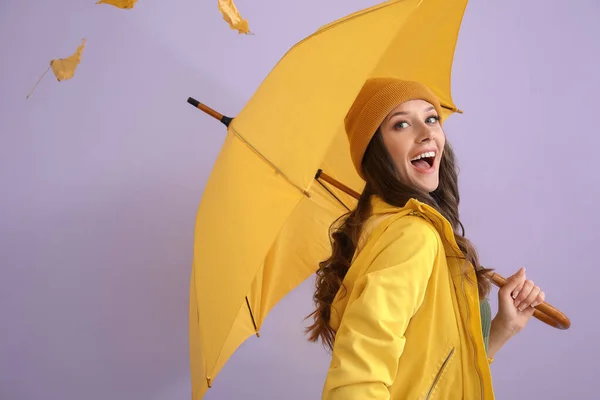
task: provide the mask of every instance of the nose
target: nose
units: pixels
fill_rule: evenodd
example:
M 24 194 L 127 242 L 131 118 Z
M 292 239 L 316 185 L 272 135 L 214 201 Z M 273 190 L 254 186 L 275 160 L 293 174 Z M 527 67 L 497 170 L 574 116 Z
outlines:
M 435 139 L 435 131 L 429 126 L 425 124 L 423 124 L 418 131 L 417 140 L 418 143 L 422 143 L 430 141 Z

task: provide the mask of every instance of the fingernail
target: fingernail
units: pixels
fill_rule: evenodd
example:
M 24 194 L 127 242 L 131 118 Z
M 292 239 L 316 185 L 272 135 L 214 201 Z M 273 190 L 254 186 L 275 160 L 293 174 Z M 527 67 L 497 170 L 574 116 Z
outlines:
M 519 306 L 521 303 L 521 301 L 516 301 L 515 303 L 515 307 L 519 307 Z
M 515 298 L 516 300 L 517 295 L 518 297 L 519 291 L 515 291 L 512 296 L 514 300 Z

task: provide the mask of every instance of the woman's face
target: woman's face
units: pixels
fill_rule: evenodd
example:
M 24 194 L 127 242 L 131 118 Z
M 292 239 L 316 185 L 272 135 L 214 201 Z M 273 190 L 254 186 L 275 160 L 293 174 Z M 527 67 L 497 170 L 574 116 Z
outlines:
M 429 103 L 423 100 L 410 100 L 399 105 L 386 117 L 381 126 L 383 141 L 394 162 L 403 183 L 429 193 L 437 189 L 439 182 L 439 167 L 445 143 L 445 135 L 439 122 L 439 117 L 434 107 Z

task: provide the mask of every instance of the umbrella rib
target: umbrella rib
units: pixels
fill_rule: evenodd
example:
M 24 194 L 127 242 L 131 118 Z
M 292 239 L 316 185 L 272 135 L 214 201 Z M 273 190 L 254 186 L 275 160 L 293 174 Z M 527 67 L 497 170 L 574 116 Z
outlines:
M 280 175 L 286 180 L 293 186 L 299 190 L 302 194 L 309 198 L 311 197 L 310 193 L 299 185 L 297 184 L 290 178 L 278 167 L 264 155 L 255 147 L 238 132 L 233 125 L 233 121 L 230 127 L 231 131 L 242 141 L 267 163 Z
M 251 318 L 255 331 L 256 336 L 260 338 L 260 334 L 257 327 L 249 301 L 248 297 L 245 296 L 246 305 L 250 313 Z M 212 379 L 208 373 L 209 372 L 208 367 L 205 366 L 206 375 L 205 378 L 207 382 L 208 388 L 212 388 Z M 224 345 L 222 345 L 216 358 L 215 364 L 217 364 L 221 356 L 223 351 Z M 227 342 L 232 332 L 231 325 L 225 338 L 224 343 Z M 213 373 L 215 369 L 215 365 L 213 365 L 210 370 Z
M 248 297 L 246 295 L 245 299 L 247 307 L 249 311 L 252 323 L 254 327 L 255 331 L 257 337 L 260 337 L 260 334 L 257 327 L 253 313 L 250 305 Z
M 350 211 L 350 209 L 347 205 L 346 207 L 345 203 L 336 195 L 318 178 L 317 177 L 317 182 L 332 196 L 348 211 Z

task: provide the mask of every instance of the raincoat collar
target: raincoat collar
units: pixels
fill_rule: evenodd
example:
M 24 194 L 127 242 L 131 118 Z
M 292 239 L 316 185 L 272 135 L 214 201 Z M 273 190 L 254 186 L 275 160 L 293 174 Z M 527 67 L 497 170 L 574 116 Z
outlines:
M 397 213 L 405 211 L 417 211 L 422 210 L 423 205 L 424 206 L 431 209 L 431 211 L 436 212 L 433 208 L 428 206 L 424 203 L 412 198 L 402 207 L 394 206 L 386 202 L 379 196 L 373 195 L 371 198 L 371 206 L 373 214 L 378 214 Z
M 378 196 L 374 195 L 371 199 L 371 210 L 373 215 L 390 214 L 396 214 L 413 215 L 422 217 L 429 221 L 434 226 L 438 232 L 444 239 L 445 244 L 450 248 L 458 255 L 462 256 L 462 252 L 458 246 L 454 235 L 454 231 L 450 223 L 442 214 L 432 207 L 414 198 L 409 199 L 403 207 L 399 207 L 391 205 Z

